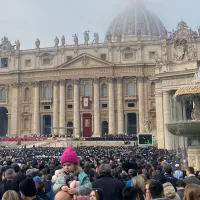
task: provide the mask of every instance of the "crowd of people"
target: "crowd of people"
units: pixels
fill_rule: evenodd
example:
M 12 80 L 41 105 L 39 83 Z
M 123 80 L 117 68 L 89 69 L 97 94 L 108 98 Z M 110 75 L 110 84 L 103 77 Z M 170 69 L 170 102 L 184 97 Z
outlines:
M 44 147 L 15 149 L 9 148 L 0 148 L 0 199 L 5 200 L 73 200 L 131 200 L 169 199 L 178 200 L 195 200 L 200 199 L 200 175 L 198 171 L 194 171 L 193 167 L 186 167 L 184 155 L 181 149 L 177 151 L 173 150 L 165 150 L 154 147 L 116 147 L 112 146 L 108 147 L 93 146 L 89 147 L 82 146 L 73 148 L 69 146 L 66 149 L 62 148 Z
M 109 141 L 137 141 L 138 138 L 137 137 L 135 134 L 128 135 L 122 134 L 114 135 L 108 134 L 110 135 L 106 135 L 103 137 L 93 137 L 83 138 L 84 140 L 89 141 L 106 141 L 104 140 Z

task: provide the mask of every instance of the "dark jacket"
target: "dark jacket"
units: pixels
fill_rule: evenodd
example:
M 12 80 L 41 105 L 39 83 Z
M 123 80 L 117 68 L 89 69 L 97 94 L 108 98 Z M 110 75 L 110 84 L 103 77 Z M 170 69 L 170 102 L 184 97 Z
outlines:
M 50 198 L 44 193 L 46 192 L 38 191 L 37 190 L 36 196 L 38 199 L 45 200 L 50 200 Z
M 19 192 L 19 188 L 18 185 L 9 180 L 8 180 L 3 183 L 5 184 L 0 185 L 0 199 L 1 199 L 4 193 L 9 190 L 13 190 L 17 192 L 18 193 Z
M 188 176 L 190 177 L 186 177 L 184 180 L 184 182 L 187 184 L 185 185 L 190 184 L 195 184 L 200 185 L 200 181 L 197 177 L 196 179 L 196 176 Z
M 176 182 L 179 180 L 176 178 L 171 174 L 166 173 L 165 175 L 166 181 L 166 182 L 170 182 L 174 187 L 176 190 Z
M 104 196 L 104 200 L 121 200 L 123 199 L 122 195 L 122 191 L 124 187 L 123 183 L 121 181 L 117 180 L 110 176 L 100 176 L 91 184 L 93 184 L 93 188 L 99 188 L 103 190 Z
M 184 194 L 184 189 L 179 189 L 181 190 L 177 190 L 177 194 L 178 194 L 181 200 L 183 200 Z

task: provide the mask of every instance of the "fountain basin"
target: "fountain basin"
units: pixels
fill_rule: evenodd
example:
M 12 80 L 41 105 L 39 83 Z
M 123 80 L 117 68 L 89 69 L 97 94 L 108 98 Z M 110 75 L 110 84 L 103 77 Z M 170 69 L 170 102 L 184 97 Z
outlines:
M 200 137 L 200 122 L 199 120 L 197 121 L 184 121 L 176 122 L 166 123 L 165 125 L 168 131 L 172 134 L 178 136 L 186 136 L 184 137 L 193 136 L 197 136 L 199 135 Z

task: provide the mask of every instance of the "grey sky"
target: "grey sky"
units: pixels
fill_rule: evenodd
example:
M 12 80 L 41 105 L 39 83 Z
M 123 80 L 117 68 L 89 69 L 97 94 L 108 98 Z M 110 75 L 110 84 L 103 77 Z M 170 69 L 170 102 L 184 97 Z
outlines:
M 37 37 L 41 39 L 41 47 L 49 46 L 53 46 L 55 36 L 61 37 L 64 33 L 67 44 L 73 44 L 72 34 L 77 33 L 79 34 L 80 42 L 83 42 L 83 32 L 88 29 L 92 32 L 92 36 L 94 32 L 98 32 L 100 35 L 100 40 L 103 41 L 107 29 L 114 18 L 128 7 L 130 1 L 135 1 L 133 0 L 5 0 L 0 0 L 1 9 L 0 16 L 0 22 L 1 26 L 0 31 L 0 37 L 7 36 L 12 43 L 18 39 L 20 40 L 22 49 L 27 48 L 35 48 L 35 41 Z M 178 22 L 182 20 L 186 21 L 193 29 L 196 29 L 198 24 L 200 25 L 200 14 L 199 10 L 200 6 L 200 0 L 143 0 L 146 8 L 155 13 L 163 22 L 168 30 L 175 29 Z

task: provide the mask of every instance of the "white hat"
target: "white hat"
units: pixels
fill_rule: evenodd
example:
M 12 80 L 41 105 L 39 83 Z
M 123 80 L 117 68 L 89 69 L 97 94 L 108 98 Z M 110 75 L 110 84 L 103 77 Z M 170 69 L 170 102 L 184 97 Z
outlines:
M 178 168 L 179 166 L 179 164 L 175 164 L 175 167 Z

